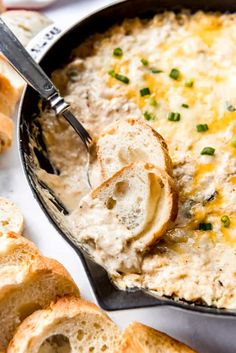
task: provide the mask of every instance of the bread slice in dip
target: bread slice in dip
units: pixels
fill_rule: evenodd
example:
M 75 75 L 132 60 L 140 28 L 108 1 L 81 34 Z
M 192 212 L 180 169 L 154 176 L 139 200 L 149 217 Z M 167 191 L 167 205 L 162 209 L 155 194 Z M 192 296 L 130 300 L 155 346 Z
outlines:
M 140 161 L 149 162 L 161 168 L 171 175 L 172 173 L 172 162 L 168 152 L 168 148 L 162 136 L 149 125 L 142 120 L 130 118 L 131 119 L 120 120 L 110 125 L 101 135 L 97 142 L 98 156 L 104 178 L 110 177 L 117 171 L 128 164 Z
M 175 219 L 177 214 L 178 202 L 177 191 L 173 179 L 164 171 L 152 164 L 148 163 L 133 163 L 123 168 L 93 191 L 82 199 L 78 207 L 69 218 L 71 228 L 76 242 L 81 246 L 99 263 L 106 267 L 112 272 L 135 269 L 139 268 L 138 254 L 142 253 L 162 237 Z

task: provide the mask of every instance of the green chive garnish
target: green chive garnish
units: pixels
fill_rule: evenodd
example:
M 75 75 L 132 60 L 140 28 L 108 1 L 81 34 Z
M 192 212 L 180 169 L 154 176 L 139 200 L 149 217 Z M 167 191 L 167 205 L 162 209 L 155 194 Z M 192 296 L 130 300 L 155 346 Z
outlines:
M 153 68 L 150 69 L 153 74 L 156 74 L 164 72 L 163 71 L 159 69 Z
M 199 223 L 198 228 L 198 229 L 203 231 L 212 230 L 212 228 L 213 228 L 211 223 Z
M 234 147 L 236 147 L 236 136 L 234 136 L 231 140 L 231 145 Z
M 108 74 L 113 77 L 114 77 L 114 79 L 116 74 L 114 70 L 110 70 L 109 72 L 108 70 Z
M 144 117 L 147 121 L 154 120 L 155 120 L 155 115 L 147 111 L 144 112 Z
M 221 222 L 222 222 L 224 227 L 227 228 L 230 226 L 230 218 L 226 215 L 225 215 L 221 217 Z
M 130 82 L 129 78 L 123 75 L 115 73 L 115 71 L 114 70 L 110 70 L 108 73 L 109 75 L 122 82 L 126 84 L 128 84 Z
M 123 50 L 119 47 L 117 48 L 115 48 L 113 52 L 113 55 L 116 56 L 121 57 L 123 54 Z
M 184 87 L 189 87 L 189 88 L 193 87 L 194 83 L 194 80 L 193 79 L 189 79 L 187 80 L 186 80 L 184 85 L 186 86 Z
M 185 109 L 189 108 L 189 105 L 184 103 L 181 105 L 183 108 L 187 108 Z
M 147 87 L 143 88 L 140 90 L 140 95 L 143 96 L 150 95 L 151 93 L 149 88 Z
M 209 129 L 207 124 L 198 124 L 196 127 L 197 131 L 200 132 L 204 132 L 208 130 Z
M 154 107 L 157 107 L 158 105 L 157 101 L 156 101 L 155 97 L 151 97 L 150 100 L 150 105 Z
M 236 108 L 231 104 L 229 103 L 228 102 L 226 107 L 229 112 L 235 112 L 236 110 Z
M 201 151 L 201 155 L 210 155 L 210 156 L 214 155 L 215 151 L 215 149 L 211 147 L 207 147 L 203 148 L 203 150 Z
M 142 57 L 141 62 L 144 66 L 148 66 L 149 63 L 148 60 L 147 60 L 143 58 Z
M 181 117 L 180 113 L 176 112 L 170 112 L 168 115 L 168 120 L 171 121 L 175 121 L 175 122 L 179 121 Z
M 174 80 L 178 80 L 180 77 L 180 71 L 178 69 L 174 68 L 173 68 L 170 73 L 169 76 L 171 78 Z
M 115 77 L 116 79 L 126 84 L 130 83 L 129 82 L 129 78 L 128 78 L 125 76 L 120 74 L 116 74 Z

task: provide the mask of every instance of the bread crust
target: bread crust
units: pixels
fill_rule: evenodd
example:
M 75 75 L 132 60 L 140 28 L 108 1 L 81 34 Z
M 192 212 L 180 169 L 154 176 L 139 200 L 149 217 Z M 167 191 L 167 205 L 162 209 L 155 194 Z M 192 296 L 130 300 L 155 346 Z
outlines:
M 174 339 L 166 334 L 149 327 L 137 322 L 133 322 L 127 327 L 123 333 L 122 338 L 121 347 L 117 353 L 159 353 L 197 353 L 190 348 L 184 344 Z
M 40 254 L 39 250 L 33 242 L 23 237 L 18 234 L 13 232 L 9 232 L 5 234 L 4 234 L 0 232 L 0 267 L 3 260 L 6 264 L 9 256 L 10 255 L 11 255 L 16 251 L 20 249 L 24 255 L 28 253 L 33 257 Z
M 25 341 L 27 332 L 27 341 L 28 339 L 27 348 L 29 349 L 33 347 L 39 336 L 43 340 L 50 336 L 50 331 L 58 325 L 62 324 L 64 321 L 68 322 L 68 320 L 76 318 L 79 314 L 84 314 L 84 317 L 89 314 L 104 321 L 111 323 L 114 329 L 114 335 L 120 335 L 119 329 L 106 314 L 94 304 L 85 300 L 71 296 L 66 296 L 52 303 L 51 304 L 48 309 L 36 311 L 32 315 L 25 319 L 19 327 L 14 337 L 8 346 L 7 353 L 18 353 L 21 346 Z M 25 350 L 24 353 L 28 353 Z
M 147 123 L 140 119 L 128 118 L 125 122 L 128 122 L 131 126 L 140 125 L 143 130 L 148 130 L 157 141 L 161 149 L 164 160 L 165 166 L 165 170 L 168 174 L 172 176 L 173 174 L 173 166 L 172 161 L 169 155 L 168 148 L 168 147 L 163 137 Z M 105 166 L 105 162 L 103 158 L 102 150 L 99 147 L 99 140 L 98 138 L 97 149 L 97 157 L 100 165 L 103 178 L 106 179 L 107 175 Z M 117 125 L 120 124 L 125 123 L 122 121 L 120 121 L 113 124 L 109 127 L 105 129 L 105 133 L 104 131 L 100 136 L 100 138 L 101 138 L 112 133 L 117 129 Z M 112 150 L 111 153 L 112 155 Z
M 19 97 L 18 93 L 7 78 L 3 75 L 0 72 L 0 112 L 7 116 L 11 116 L 15 109 L 15 106 L 17 102 Z
M 14 126 L 13 122 L 9 117 L 5 115 L 0 112 L 0 152 L 5 150 L 11 147 L 13 138 L 13 130 Z
M 167 230 L 171 229 L 176 218 L 178 213 L 178 192 L 174 179 L 171 177 L 164 171 L 158 167 L 151 164 L 147 163 L 145 167 L 149 170 L 153 170 L 154 169 L 161 177 L 162 181 L 164 181 L 164 184 L 167 189 L 168 200 L 169 206 L 169 217 L 166 221 L 158 231 L 154 233 L 152 239 L 146 244 L 147 248 L 143 249 L 146 250 L 150 247 L 154 245 L 166 232 Z
M 0 326 L 5 328 L 0 333 L 0 350 L 4 351 L 12 338 L 18 325 L 29 315 L 40 307 L 45 308 L 49 305 L 51 301 L 59 297 L 70 294 L 79 297 L 79 290 L 71 277 L 64 267 L 60 263 L 55 260 L 43 257 L 44 256 L 37 255 L 32 262 L 25 263 L 21 266 L 16 266 L 15 270 L 11 272 L 11 278 L 7 280 L 6 285 L 1 287 L 0 296 Z M 11 318 L 7 319 L 7 318 L 9 313 Z M 34 292 L 36 287 L 38 289 Z

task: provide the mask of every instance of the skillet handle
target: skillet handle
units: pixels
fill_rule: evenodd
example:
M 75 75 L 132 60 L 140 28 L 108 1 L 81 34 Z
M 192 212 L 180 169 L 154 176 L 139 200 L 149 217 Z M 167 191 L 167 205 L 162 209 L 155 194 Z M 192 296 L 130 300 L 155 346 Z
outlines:
M 4 55 L 7 59 L 13 68 L 22 76 L 24 80 L 36 90 L 44 99 L 48 100 L 54 95 L 58 93 L 56 89 L 51 81 L 41 68 L 33 59 L 2 19 L 0 17 L 0 50 Z

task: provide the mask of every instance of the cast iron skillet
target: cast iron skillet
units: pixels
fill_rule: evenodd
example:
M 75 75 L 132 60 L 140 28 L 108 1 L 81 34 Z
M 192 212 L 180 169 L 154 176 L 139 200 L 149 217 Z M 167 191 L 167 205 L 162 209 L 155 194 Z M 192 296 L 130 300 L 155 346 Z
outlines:
M 110 281 L 106 272 L 103 268 L 93 262 L 80 250 L 75 247 L 71 240 L 71 236 L 63 226 L 47 204 L 38 189 L 45 187 L 37 178 L 34 172 L 35 155 L 40 166 L 47 171 L 51 173 L 57 173 L 50 163 L 42 137 L 40 133 L 40 127 L 34 124 L 37 113 L 39 98 L 37 94 L 28 86 L 21 101 L 19 112 L 19 142 L 22 161 L 27 178 L 33 193 L 48 218 L 54 225 L 59 232 L 76 250 L 82 261 L 97 299 L 101 307 L 106 310 L 117 310 L 162 305 L 168 305 L 201 313 L 228 316 L 236 316 L 236 311 L 220 309 L 205 306 L 200 303 L 194 305 L 184 301 L 177 302 L 170 298 L 159 298 L 153 297 L 139 290 L 133 290 L 129 292 L 121 291 L 114 287 Z M 200 9 L 226 12 L 227 10 L 231 12 L 236 11 L 236 2 L 233 0 L 181 0 L 177 1 L 173 0 L 125 0 L 112 5 L 92 14 L 78 23 L 68 30 L 61 36 L 57 40 L 46 53 L 40 63 L 44 70 L 49 74 L 54 70 L 67 62 L 73 48 L 77 47 L 86 37 L 96 32 L 101 32 L 105 30 L 110 26 L 117 22 L 121 22 L 124 18 L 137 16 L 142 17 L 150 17 L 156 13 L 165 10 L 171 10 L 178 11 L 182 8 L 187 8 L 194 12 Z M 57 201 L 52 192 L 49 197 L 55 208 L 58 212 L 67 213 L 65 207 Z M 41 48 L 59 32 L 56 27 L 44 36 L 45 42 L 40 43 Z M 30 149 L 30 141 L 34 143 L 35 147 Z M 36 51 L 41 49 L 36 47 L 32 51 L 32 55 Z

